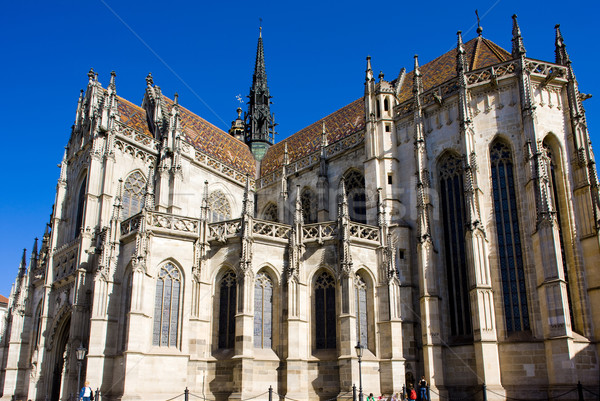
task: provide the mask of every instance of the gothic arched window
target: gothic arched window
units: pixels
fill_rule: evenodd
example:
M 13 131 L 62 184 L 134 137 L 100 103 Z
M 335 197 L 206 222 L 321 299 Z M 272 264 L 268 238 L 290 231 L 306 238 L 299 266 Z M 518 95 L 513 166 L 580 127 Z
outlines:
M 448 301 L 450 314 L 451 336 L 463 336 L 472 334 L 471 316 L 468 290 L 469 292 L 467 268 L 467 261 L 465 249 L 465 205 L 463 187 L 463 176 L 462 159 L 456 155 L 446 154 L 439 162 L 441 206 L 443 221 L 445 258 L 448 293 Z
M 179 322 L 179 309 L 181 289 L 181 278 L 179 270 L 172 264 L 168 263 L 159 270 L 156 287 L 153 338 L 153 345 L 160 346 L 169 346 L 173 347 L 177 346 Z
M 323 272 L 316 278 L 314 291 L 315 303 L 315 323 L 316 345 L 316 349 L 329 349 L 336 348 L 336 311 L 335 288 L 335 282 L 333 276 L 327 272 Z
M 492 145 L 490 153 L 492 177 L 494 210 L 498 242 L 498 252 L 502 282 L 506 328 L 507 332 L 530 330 L 530 325 L 527 304 L 527 296 L 521 244 L 516 195 L 513 170 L 512 155 L 508 146 L 502 142 L 497 142 Z
M 302 191 L 300 196 L 301 200 L 302 212 L 304 223 L 306 224 L 317 223 L 317 199 L 315 193 L 309 188 L 304 188 Z
M 273 323 L 273 282 L 266 273 L 262 272 L 256 276 L 255 284 L 254 305 L 254 345 L 258 348 L 271 348 L 272 344 Z
M 359 172 L 355 170 L 352 170 L 344 176 L 345 186 L 348 202 L 348 206 L 351 220 L 360 223 L 366 223 L 366 199 L 365 180 L 363 175 Z
M 550 192 L 553 208 L 556 214 L 556 221 L 558 227 L 564 278 L 566 283 L 567 299 L 572 327 L 575 331 L 576 321 L 574 318 L 572 295 L 570 288 L 566 254 L 563 227 L 564 215 L 562 207 L 560 195 L 562 189 L 559 182 L 556 179 L 562 175 L 557 174 L 558 167 L 558 159 L 549 145 L 545 140 L 543 144 L 544 155 L 547 159 L 549 184 L 550 186 Z
M 84 178 L 79 191 L 78 195 L 76 220 L 75 221 L 75 227 L 74 236 L 76 239 L 79 235 L 82 227 L 85 208 L 85 198 L 87 178 L 88 177 Z
M 265 207 L 263 214 L 263 218 L 266 220 L 276 222 L 278 221 L 278 208 L 276 204 L 271 202 Z
M 208 198 L 208 202 L 210 214 L 210 222 L 215 222 L 227 220 L 231 218 L 231 208 L 228 200 L 223 192 L 217 190 L 211 193 Z
M 367 285 L 363 278 L 357 273 L 355 283 L 356 316 L 357 339 L 364 348 L 368 347 L 368 323 L 367 300 Z
M 144 192 L 146 184 L 146 180 L 140 171 L 135 171 L 128 176 L 123 185 L 122 209 L 123 219 L 126 219 L 140 212 L 143 205 Z
M 219 288 L 220 290 L 219 301 L 219 317 L 218 340 L 218 344 L 219 348 L 234 348 L 235 342 L 235 330 L 236 296 L 236 274 L 232 271 L 228 271 L 221 280 Z

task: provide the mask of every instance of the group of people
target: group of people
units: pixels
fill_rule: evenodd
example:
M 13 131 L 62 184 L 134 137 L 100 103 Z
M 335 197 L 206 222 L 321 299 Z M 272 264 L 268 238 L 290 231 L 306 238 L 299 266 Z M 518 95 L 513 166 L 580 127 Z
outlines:
M 408 384 L 406 394 L 404 394 L 404 397 L 397 392 L 389 397 L 382 395 L 378 396 L 377 401 L 387 401 L 389 398 L 389 401 L 397 401 L 412 400 L 429 401 L 427 390 L 428 385 L 426 380 L 423 375 L 418 383 L 418 388 L 419 392 L 415 389 L 412 383 Z M 367 398 L 367 401 L 376 401 L 376 400 L 373 394 L 371 392 Z

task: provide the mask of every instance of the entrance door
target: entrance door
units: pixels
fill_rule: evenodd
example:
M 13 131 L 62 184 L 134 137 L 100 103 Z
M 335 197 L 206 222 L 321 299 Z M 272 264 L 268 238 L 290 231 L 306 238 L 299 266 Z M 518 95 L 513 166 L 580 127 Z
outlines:
M 61 387 L 63 379 L 62 375 L 64 368 L 65 360 L 69 357 L 66 353 L 67 345 L 69 337 L 70 325 L 70 316 L 61 326 L 58 332 L 55 351 L 52 381 L 51 396 L 51 401 L 59 401 L 61 393 Z

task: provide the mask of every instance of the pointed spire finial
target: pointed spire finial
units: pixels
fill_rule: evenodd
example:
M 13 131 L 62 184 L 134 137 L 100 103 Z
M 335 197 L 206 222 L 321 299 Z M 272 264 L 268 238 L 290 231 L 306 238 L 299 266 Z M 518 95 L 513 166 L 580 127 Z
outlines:
M 93 68 L 90 68 L 90 69 L 87 75 L 88 75 L 89 80 L 92 81 L 93 81 L 95 77 L 95 73 Z
M 421 75 L 419 67 L 418 54 L 415 54 L 414 57 L 414 74 L 419 76 Z
M 560 24 L 556 24 L 555 27 L 556 34 L 555 45 L 555 55 L 557 64 L 566 65 L 570 63 L 570 58 L 566 50 L 566 46 L 564 42 L 564 39 L 560 30 Z
M 294 225 L 303 224 L 304 224 L 304 217 L 302 213 L 302 203 L 301 196 L 300 185 L 296 185 L 296 197 L 295 206 L 294 221 Z
M 283 163 L 284 165 L 288 165 L 289 163 L 288 144 L 288 143 L 286 140 L 284 143 L 284 154 Z
M 209 186 L 208 180 L 205 180 L 204 185 L 203 195 L 201 209 L 201 219 L 206 221 L 208 220 L 209 210 L 209 194 L 208 190 Z
M 32 255 L 36 255 L 37 258 L 38 250 L 38 239 L 39 238 L 35 237 L 34 242 L 32 253 Z
M 328 146 L 328 140 L 327 135 L 325 122 L 323 120 L 322 127 L 321 142 L 321 146 L 324 147 Z
M 110 80 L 109 85 L 113 87 L 115 86 L 115 81 L 116 73 L 113 69 L 113 71 L 111 71 L 111 76 Z
M 526 52 L 521 34 L 521 31 L 517 19 L 517 15 L 514 13 L 512 17 L 513 21 L 512 36 L 513 34 L 512 42 L 513 46 L 512 47 L 512 56 L 515 58 L 519 57 L 524 56 Z
M 144 192 L 144 202 L 143 209 L 150 210 L 154 209 L 154 170 L 152 166 L 149 166 L 148 179 L 146 183 L 146 187 Z
M 18 276 L 20 277 L 24 276 L 26 269 L 26 250 L 24 247 L 23 251 L 21 263 L 20 263 Z
M 476 31 L 479 37 L 480 36 L 482 35 L 483 29 L 480 24 L 480 19 L 477 8 L 475 11 L 475 12 L 477 19 L 477 26 L 478 26 Z
M 175 92 L 174 97 L 174 104 L 178 106 L 179 105 L 178 98 L 179 96 L 177 92 Z
M 262 18 L 259 18 L 259 38 L 262 38 Z
M 416 54 L 415 54 L 414 58 L 414 62 L 413 83 L 413 93 L 417 93 L 417 94 L 421 92 L 423 88 L 422 85 L 422 76 L 420 71 L 418 59 L 418 55 Z
M 462 37 L 462 33 L 459 29 L 459 31 L 457 31 L 457 72 L 461 73 L 466 71 L 467 69 L 467 61 L 463 42 Z
M 366 74 L 366 81 L 370 81 L 374 79 L 374 77 L 371 64 L 371 58 L 372 57 L 368 56 L 366 58 L 367 63 Z
M 154 84 L 152 74 L 150 71 L 146 77 L 146 83 L 149 87 L 150 86 Z

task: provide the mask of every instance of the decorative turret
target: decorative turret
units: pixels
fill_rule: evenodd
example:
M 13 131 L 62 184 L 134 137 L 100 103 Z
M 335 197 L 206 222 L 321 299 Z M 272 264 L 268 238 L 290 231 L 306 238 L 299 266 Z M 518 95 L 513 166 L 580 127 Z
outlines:
M 512 17 L 513 21 L 513 27 L 512 32 L 513 36 L 512 41 L 512 54 L 513 58 L 518 58 L 522 56 L 525 56 L 526 52 L 523 42 L 523 37 L 522 39 L 520 28 L 517 21 L 517 16 L 515 13 Z
M 256 59 L 252 85 L 250 89 L 248 111 L 245 116 L 245 141 L 250 148 L 256 160 L 262 160 L 268 148 L 274 143 L 275 127 L 274 116 L 270 111 L 271 98 L 267 82 L 262 35 L 262 28 L 261 26 L 258 42 Z
M 244 139 L 244 121 L 241 116 L 242 110 L 239 106 L 236 111 L 238 115 L 237 116 L 236 120 L 232 121 L 231 127 L 229 131 L 229 134 L 235 138 L 241 141 L 245 140 Z

